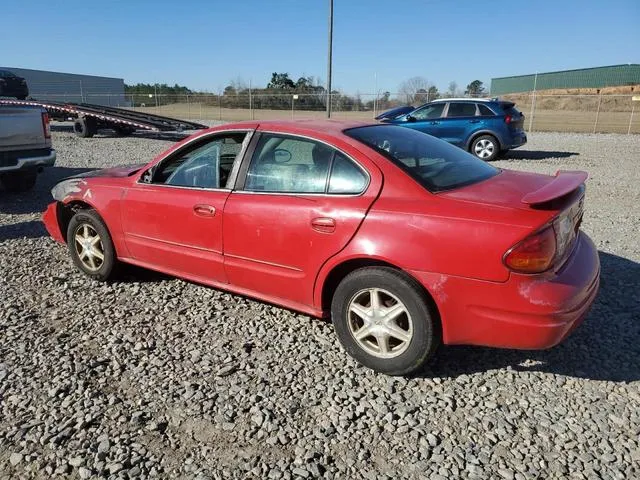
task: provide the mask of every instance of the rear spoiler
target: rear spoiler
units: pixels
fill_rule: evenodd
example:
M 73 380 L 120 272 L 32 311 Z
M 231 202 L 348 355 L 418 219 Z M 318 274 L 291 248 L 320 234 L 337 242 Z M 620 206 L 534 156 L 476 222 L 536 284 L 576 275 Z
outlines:
M 578 188 L 588 179 L 588 173 L 581 171 L 557 171 L 554 179 L 541 188 L 535 191 L 529 193 L 522 198 L 522 202 L 526 204 L 532 205 L 545 203 L 566 195 Z

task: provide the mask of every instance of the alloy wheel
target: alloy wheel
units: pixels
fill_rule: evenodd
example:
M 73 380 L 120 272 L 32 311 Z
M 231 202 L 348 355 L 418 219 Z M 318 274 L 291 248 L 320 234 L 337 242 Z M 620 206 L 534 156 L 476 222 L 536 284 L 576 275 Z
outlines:
M 348 327 L 353 337 L 361 348 L 371 355 L 381 358 L 392 358 L 402 354 L 410 345 L 413 335 L 413 322 L 406 306 L 394 295 L 387 290 L 376 288 L 362 289 L 354 295 L 349 303 L 348 312 Z
M 480 158 L 484 159 L 485 158 L 489 158 L 495 152 L 495 147 L 494 143 L 490 140 L 485 138 L 480 140 L 475 144 L 474 149 L 475 154 Z
M 76 228 L 74 235 L 75 250 L 82 265 L 88 270 L 93 272 L 98 271 L 104 262 L 104 246 L 101 238 L 97 231 L 89 224 L 83 223 Z

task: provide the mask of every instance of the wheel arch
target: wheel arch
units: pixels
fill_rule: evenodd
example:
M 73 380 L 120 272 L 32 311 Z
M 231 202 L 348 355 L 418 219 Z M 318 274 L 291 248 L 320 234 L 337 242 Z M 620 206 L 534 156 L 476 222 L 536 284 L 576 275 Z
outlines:
M 503 142 L 500 137 L 495 131 L 483 129 L 475 132 L 471 135 L 466 143 L 465 150 L 469 151 L 474 141 L 479 137 L 485 135 L 489 135 L 495 138 L 498 144 L 498 150 L 502 150 Z
M 434 298 L 427 288 L 412 275 L 404 269 L 400 267 L 382 259 L 367 257 L 354 257 L 342 261 L 331 267 L 330 271 L 326 275 L 322 281 L 320 297 L 320 308 L 325 317 L 330 316 L 331 305 L 331 301 L 337 287 L 342 280 L 349 274 L 358 269 L 369 267 L 385 267 L 399 271 L 414 282 L 420 289 L 423 293 L 427 302 L 428 306 L 438 325 L 442 328 L 440 313 Z
M 80 200 L 73 200 L 67 203 L 57 202 L 57 215 L 58 227 L 63 238 L 66 242 L 67 229 L 72 217 L 80 210 L 85 210 L 94 209 L 94 207 L 88 203 Z

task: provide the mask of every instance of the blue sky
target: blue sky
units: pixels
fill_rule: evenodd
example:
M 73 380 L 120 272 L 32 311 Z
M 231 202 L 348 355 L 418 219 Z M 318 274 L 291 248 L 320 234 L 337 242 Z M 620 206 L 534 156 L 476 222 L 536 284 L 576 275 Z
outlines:
M 0 65 L 119 77 L 130 83 L 178 83 L 197 90 L 219 91 L 236 78 L 263 87 L 273 72 L 288 72 L 294 80 L 303 75 L 326 78 L 327 22 L 328 0 L 186 0 L 181 2 L 160 0 L 62 1 L 5 1 L 0 14 Z M 462 87 L 477 78 L 489 84 L 491 77 L 625 63 L 640 63 L 640 0 L 579 1 L 459 0 L 334 0 L 334 87 L 347 93 L 374 92 L 376 75 L 378 89 L 394 92 L 404 79 L 422 75 L 444 91 L 452 80 Z

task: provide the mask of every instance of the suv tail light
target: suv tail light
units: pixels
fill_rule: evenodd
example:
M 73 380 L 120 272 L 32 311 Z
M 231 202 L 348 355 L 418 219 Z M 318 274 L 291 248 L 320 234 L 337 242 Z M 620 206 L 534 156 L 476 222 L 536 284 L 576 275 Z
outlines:
M 512 115 L 505 115 L 505 116 L 504 120 L 506 124 L 510 124 L 511 123 L 513 118 Z
M 540 273 L 549 269 L 553 264 L 557 251 L 556 235 L 551 224 L 545 228 L 529 236 L 511 248 L 504 256 L 504 262 L 507 267 L 513 271 L 520 273 Z
M 42 123 L 44 135 L 45 139 L 51 139 L 50 122 L 48 114 L 48 113 L 44 112 L 42 114 Z

